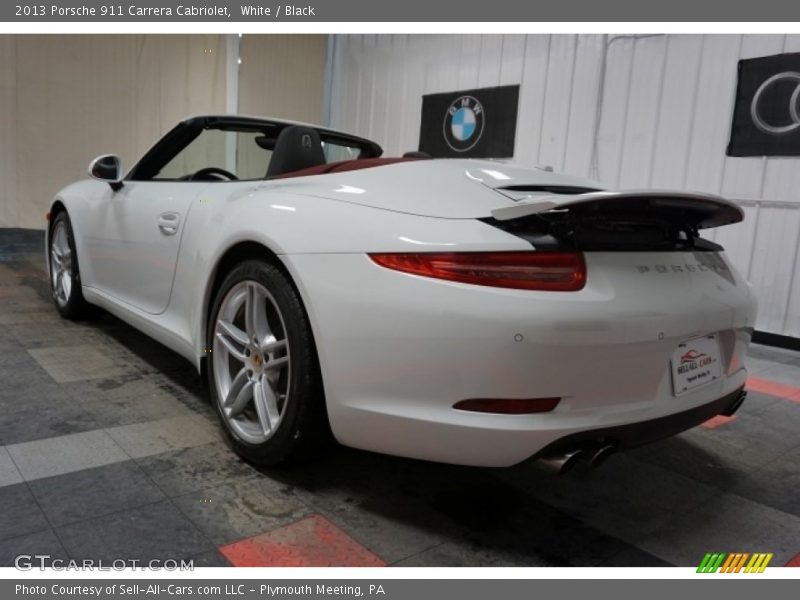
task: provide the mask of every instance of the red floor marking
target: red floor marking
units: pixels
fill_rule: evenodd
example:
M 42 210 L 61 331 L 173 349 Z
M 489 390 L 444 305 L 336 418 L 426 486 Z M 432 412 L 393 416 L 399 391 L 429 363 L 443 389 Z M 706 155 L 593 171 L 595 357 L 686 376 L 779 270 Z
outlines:
M 721 426 L 736 420 L 737 417 L 735 415 L 731 416 L 718 415 L 702 423 L 702 426 L 707 429 L 715 429 Z
M 800 567 L 800 553 L 799 553 L 787 562 L 784 566 L 789 567 Z
M 800 387 L 795 387 L 779 383 L 772 381 L 751 376 L 747 378 L 746 387 L 749 390 L 783 398 L 791 401 L 800 403 Z
M 322 516 L 314 515 L 281 528 L 221 547 L 220 552 L 235 566 L 243 567 L 252 566 L 290 566 L 311 567 L 334 566 L 385 566 L 385 562 L 365 548 Z

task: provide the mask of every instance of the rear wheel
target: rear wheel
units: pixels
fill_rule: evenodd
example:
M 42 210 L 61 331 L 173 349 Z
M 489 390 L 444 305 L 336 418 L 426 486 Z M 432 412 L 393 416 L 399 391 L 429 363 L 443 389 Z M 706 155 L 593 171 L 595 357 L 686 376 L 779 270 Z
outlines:
M 238 265 L 226 278 L 217 292 L 208 328 L 208 346 L 211 350 L 211 364 L 208 370 L 209 386 L 219 416 L 232 448 L 247 460 L 264 465 L 272 465 L 310 454 L 328 439 L 325 410 L 316 352 L 308 319 L 297 292 L 282 271 L 267 262 L 249 260 Z
M 67 213 L 62 211 L 57 214 L 53 222 L 49 239 L 49 259 L 50 283 L 55 305 L 62 317 L 70 319 L 77 319 L 86 316 L 90 310 L 90 305 L 85 301 L 81 289 L 81 283 L 77 257 L 71 224 Z

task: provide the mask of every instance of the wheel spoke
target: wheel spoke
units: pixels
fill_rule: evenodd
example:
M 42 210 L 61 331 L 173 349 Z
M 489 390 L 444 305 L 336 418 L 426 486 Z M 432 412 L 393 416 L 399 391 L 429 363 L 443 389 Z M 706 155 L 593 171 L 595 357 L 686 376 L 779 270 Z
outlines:
M 253 398 L 253 388 L 254 382 L 249 378 L 245 369 L 242 369 L 231 384 L 231 388 L 225 401 L 225 405 L 227 408 L 228 416 L 232 418 L 240 414 Z
M 281 369 L 288 364 L 289 360 L 288 356 L 281 357 L 271 360 L 265 365 L 264 369 L 268 371 L 273 371 L 279 369 Z
M 51 253 L 51 259 L 57 268 L 62 268 L 62 263 L 61 258 L 58 253 L 54 247 Z
M 247 334 L 232 323 L 226 320 L 218 320 L 218 328 L 234 341 L 243 346 L 247 345 L 248 341 L 248 337 Z
M 258 292 L 257 288 L 253 285 L 248 285 L 247 292 L 245 310 L 245 326 L 249 339 L 258 345 L 268 338 L 271 333 L 267 320 L 266 313 L 266 298 Z
M 245 359 L 245 355 L 242 349 L 238 347 L 228 338 L 223 333 L 219 332 L 216 335 L 217 339 L 222 343 L 231 356 L 240 362 L 244 363 Z
M 217 322 L 217 331 L 216 336 L 219 340 L 233 357 L 240 362 L 245 362 L 245 348 L 248 342 L 247 334 L 232 323 L 220 318 Z
M 268 433 L 276 428 L 280 419 L 280 415 L 277 405 L 277 397 L 267 378 L 263 375 L 255 386 L 254 395 L 255 406 L 261 427 L 264 433 Z
M 246 368 L 242 367 L 232 381 L 229 389 L 223 404 L 224 408 L 229 408 L 236 398 L 237 395 L 248 379 Z
M 61 288 L 62 286 L 64 300 L 67 301 L 70 297 L 72 281 L 69 274 L 66 272 L 64 272 L 61 279 Z
M 229 416 L 232 418 L 237 417 L 253 399 L 254 382 L 248 379 L 248 380 L 241 389 L 229 410 Z
M 267 338 L 266 342 L 261 345 L 261 349 L 262 353 L 266 353 L 271 354 L 277 351 L 285 349 L 287 346 L 286 339 L 277 340 L 271 335 Z
M 56 275 L 56 279 L 54 287 L 54 291 L 55 295 L 59 298 L 64 298 L 63 293 L 63 287 L 64 271 L 58 271 Z
M 68 245 L 66 241 L 66 230 L 65 226 L 61 225 L 58 229 L 55 236 L 54 245 L 57 250 L 62 257 L 68 249 Z

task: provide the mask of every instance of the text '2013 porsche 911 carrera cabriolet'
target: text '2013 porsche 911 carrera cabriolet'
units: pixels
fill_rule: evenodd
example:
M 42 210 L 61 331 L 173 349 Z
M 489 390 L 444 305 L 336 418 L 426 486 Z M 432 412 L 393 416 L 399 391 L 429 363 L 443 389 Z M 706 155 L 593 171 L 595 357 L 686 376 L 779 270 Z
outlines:
M 269 465 L 314 452 L 331 433 L 343 445 L 407 457 L 479 466 L 509 466 L 528 459 L 559 472 L 582 460 L 595 467 L 610 453 L 673 435 L 718 414 L 731 415 L 744 399 L 744 358 L 753 329 L 756 304 L 749 286 L 727 261 L 720 246 L 699 236 L 702 230 L 742 221 L 740 207 L 717 196 L 680 192 L 603 190 L 592 182 L 536 168 L 525 169 L 493 161 L 429 158 L 419 153 L 386 159 L 377 143 L 347 133 L 292 122 L 240 116 L 203 116 L 186 119 L 169 132 L 125 175 L 115 154 L 98 157 L 89 165 L 90 178 L 59 191 L 48 212 L 47 261 L 55 304 L 65 318 L 79 318 L 90 305 L 100 306 L 189 359 L 208 380 L 210 394 L 229 442 L 246 460 Z

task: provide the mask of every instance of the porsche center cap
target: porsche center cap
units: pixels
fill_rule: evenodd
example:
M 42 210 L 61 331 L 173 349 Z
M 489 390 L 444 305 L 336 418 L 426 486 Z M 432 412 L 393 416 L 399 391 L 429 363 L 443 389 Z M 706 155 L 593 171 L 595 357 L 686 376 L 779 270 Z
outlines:
M 472 148 L 479 140 L 483 132 L 484 124 L 484 110 L 482 104 L 472 96 L 465 95 L 458 98 L 451 103 L 445 115 L 443 131 L 444 137 L 449 147 L 457 152 L 464 152 Z

